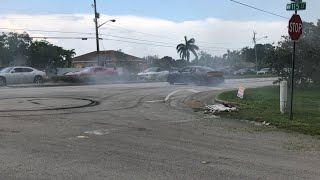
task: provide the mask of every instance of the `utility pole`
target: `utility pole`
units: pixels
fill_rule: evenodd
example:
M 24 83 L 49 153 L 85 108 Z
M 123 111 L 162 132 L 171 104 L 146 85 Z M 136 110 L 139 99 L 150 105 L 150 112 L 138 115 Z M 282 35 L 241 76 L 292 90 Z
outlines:
M 258 33 L 254 32 L 253 42 L 254 42 L 255 55 L 256 65 L 256 71 L 258 71 L 258 59 L 257 54 L 256 41 L 256 34 Z
M 99 38 L 98 23 L 98 19 L 100 18 L 100 14 L 97 11 L 96 4 L 96 0 L 94 0 L 94 10 L 95 16 L 94 20 L 95 24 L 96 36 L 96 40 L 97 56 L 97 64 L 99 67 L 100 63 L 100 51 L 99 42 Z

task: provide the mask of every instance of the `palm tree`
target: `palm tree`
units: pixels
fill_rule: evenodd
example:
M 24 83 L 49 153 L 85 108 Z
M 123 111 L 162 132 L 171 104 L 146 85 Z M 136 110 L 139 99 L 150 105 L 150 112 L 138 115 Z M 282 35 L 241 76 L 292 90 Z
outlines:
M 193 53 L 197 60 L 198 58 L 198 56 L 196 52 L 197 50 L 198 52 L 199 48 L 196 44 L 195 46 L 195 40 L 196 39 L 192 38 L 189 40 L 187 40 L 187 36 L 183 37 L 185 38 L 185 44 L 179 44 L 176 48 L 178 53 L 180 53 L 180 56 L 184 61 L 186 57 L 187 59 L 187 61 L 190 62 L 189 59 L 190 61 L 190 50 Z

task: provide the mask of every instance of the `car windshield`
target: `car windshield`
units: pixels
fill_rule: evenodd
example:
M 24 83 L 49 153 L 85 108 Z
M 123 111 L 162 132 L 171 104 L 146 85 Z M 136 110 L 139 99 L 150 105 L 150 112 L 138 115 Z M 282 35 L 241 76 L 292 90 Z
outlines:
M 212 71 L 216 71 L 212 68 L 208 67 L 202 67 L 200 68 L 208 72 Z
M 156 72 L 160 69 L 156 67 L 152 67 L 154 68 L 149 68 L 144 71 L 146 72 Z
M 269 68 L 264 68 L 259 71 L 269 71 Z
M 0 73 L 8 73 L 14 68 L 12 67 L 7 67 L 9 68 L 5 68 L 1 70 L 0 69 Z
M 92 67 L 89 67 L 82 69 L 81 72 L 90 72 L 94 69 Z

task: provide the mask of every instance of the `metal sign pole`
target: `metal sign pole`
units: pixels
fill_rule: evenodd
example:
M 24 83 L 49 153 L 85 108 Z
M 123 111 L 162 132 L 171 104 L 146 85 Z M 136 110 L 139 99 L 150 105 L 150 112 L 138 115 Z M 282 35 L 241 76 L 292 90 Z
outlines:
M 293 120 L 293 99 L 294 83 L 294 75 L 295 63 L 296 47 L 296 41 L 294 41 L 293 44 L 293 48 L 292 61 L 292 65 L 291 80 L 291 95 L 290 99 L 291 97 L 290 106 L 290 115 L 289 119 L 292 120 Z M 295 14 L 297 14 L 297 10 L 296 9 Z
M 294 75 L 295 61 L 295 57 L 296 43 L 294 40 L 293 44 L 293 48 L 292 63 L 291 81 L 291 94 L 290 109 L 290 120 L 293 120 L 293 98 L 294 82 Z

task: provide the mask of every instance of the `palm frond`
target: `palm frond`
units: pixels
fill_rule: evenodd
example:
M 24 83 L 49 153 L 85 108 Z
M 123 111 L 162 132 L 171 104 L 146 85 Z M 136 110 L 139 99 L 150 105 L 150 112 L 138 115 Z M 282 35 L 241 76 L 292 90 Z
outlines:
M 197 60 L 198 58 L 198 56 L 195 50 L 196 49 L 190 49 L 190 50 L 196 58 Z
M 187 42 L 190 44 L 194 44 L 195 43 L 195 39 L 193 38 L 192 38 Z
M 186 44 L 182 44 L 182 43 L 178 45 L 177 45 L 176 49 L 178 50 L 179 49 L 186 46 L 184 45 Z
M 182 58 L 183 57 L 183 53 L 185 52 L 181 51 L 180 52 L 180 57 Z
M 193 44 L 192 46 L 191 44 L 191 49 L 197 50 L 198 52 L 199 48 L 198 46 Z

